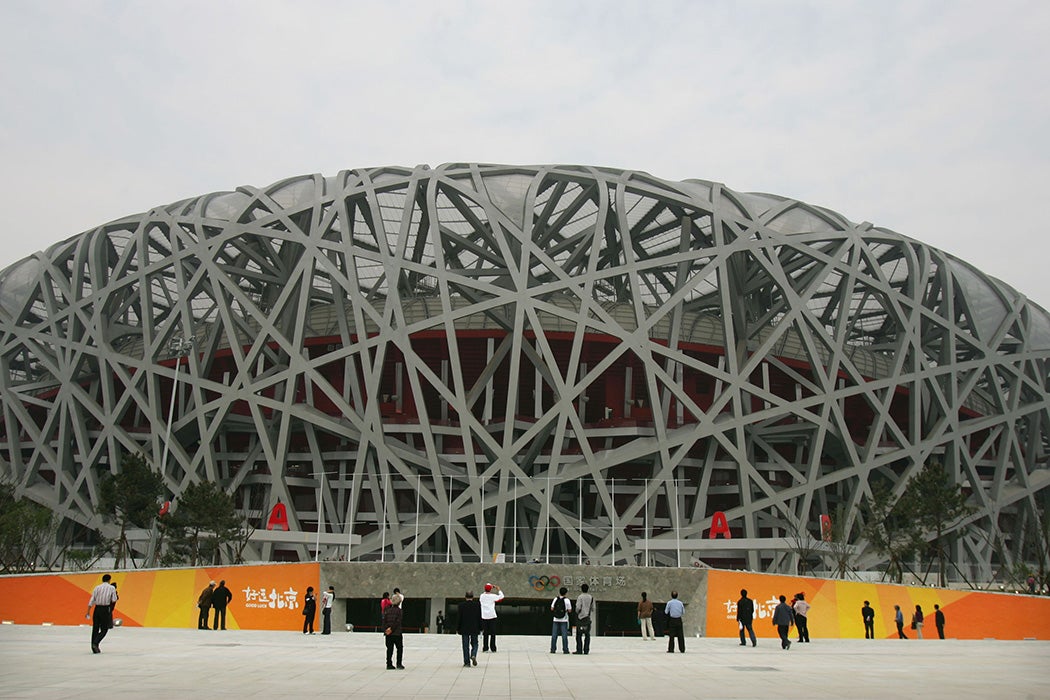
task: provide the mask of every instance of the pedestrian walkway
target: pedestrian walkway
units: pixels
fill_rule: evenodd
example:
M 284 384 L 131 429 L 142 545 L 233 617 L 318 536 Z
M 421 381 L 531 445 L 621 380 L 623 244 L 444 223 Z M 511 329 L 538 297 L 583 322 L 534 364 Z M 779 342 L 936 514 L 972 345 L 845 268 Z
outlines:
M 477 667 L 463 668 L 458 635 L 405 635 L 405 671 L 385 671 L 383 638 L 380 634 L 339 632 L 328 636 L 269 631 L 207 631 L 153 628 L 116 628 L 105 638 L 100 655 L 90 653 L 90 628 L 0 625 L 0 697 L 49 699 L 234 697 L 409 698 L 592 698 L 614 700 L 633 698 L 753 698 L 860 699 L 909 697 L 967 699 L 1017 697 L 1050 697 L 1050 676 L 1045 670 L 1050 654 L 1050 641 L 814 640 L 782 652 L 770 629 L 755 648 L 739 646 L 736 639 L 688 638 L 686 654 L 666 654 L 666 641 L 594 637 L 589 656 L 549 654 L 549 637 L 500 637 L 498 654 L 479 654 Z

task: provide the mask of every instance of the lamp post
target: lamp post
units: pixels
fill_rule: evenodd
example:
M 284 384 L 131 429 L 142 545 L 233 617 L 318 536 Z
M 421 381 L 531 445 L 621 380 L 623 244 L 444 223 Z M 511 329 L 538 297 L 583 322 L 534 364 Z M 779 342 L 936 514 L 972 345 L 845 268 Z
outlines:
M 167 421 L 161 465 L 162 476 L 166 467 L 166 461 L 169 450 L 170 435 L 173 421 L 174 410 L 178 391 L 179 375 L 182 358 L 187 356 L 194 346 L 194 340 L 180 337 L 174 337 L 169 344 L 169 349 L 176 358 L 175 371 L 171 399 Z
M 171 399 L 168 412 L 160 470 L 161 478 L 166 472 L 166 462 L 169 451 L 171 430 L 178 391 L 181 361 L 192 351 L 194 344 L 194 338 L 173 337 L 170 341 L 168 347 L 170 352 L 175 358 L 175 372 L 173 382 Z M 150 542 L 148 559 L 151 567 L 156 565 L 157 551 L 158 526 L 156 518 L 154 519 Z
M 319 561 L 319 557 L 321 537 L 322 528 L 324 524 L 324 496 L 326 471 L 320 470 L 321 477 L 318 500 L 319 508 L 319 512 L 316 529 L 315 558 L 315 562 Z

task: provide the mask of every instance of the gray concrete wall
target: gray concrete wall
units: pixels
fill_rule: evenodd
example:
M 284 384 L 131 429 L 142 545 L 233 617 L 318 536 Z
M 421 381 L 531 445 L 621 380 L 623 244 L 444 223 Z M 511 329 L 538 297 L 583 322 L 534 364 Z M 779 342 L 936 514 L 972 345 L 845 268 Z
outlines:
M 658 567 L 546 565 L 541 564 L 447 563 L 321 562 L 320 567 L 321 591 L 332 585 L 336 590 L 336 600 L 333 611 L 333 620 L 345 620 L 345 598 L 379 598 L 383 592 L 398 587 L 406 597 L 431 600 L 429 625 L 435 631 L 437 611 L 443 608 L 445 598 L 462 598 L 468 589 L 479 596 L 486 582 L 500 586 L 507 598 L 552 600 L 560 586 L 566 587 L 572 600 L 580 593 L 580 586 L 586 581 L 596 601 L 637 602 L 642 591 L 648 592 L 649 600 L 667 600 L 672 590 L 677 590 L 686 610 L 684 621 L 686 636 L 705 635 L 707 595 L 707 572 L 701 569 Z

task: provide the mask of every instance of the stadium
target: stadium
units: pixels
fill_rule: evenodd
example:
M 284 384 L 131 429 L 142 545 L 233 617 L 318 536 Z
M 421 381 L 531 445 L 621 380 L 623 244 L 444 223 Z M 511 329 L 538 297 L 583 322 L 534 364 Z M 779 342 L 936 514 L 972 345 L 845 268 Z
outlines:
M 189 484 L 204 480 L 220 483 L 255 527 L 248 558 L 265 561 L 331 560 L 425 562 L 537 561 L 574 564 L 725 567 L 794 574 L 800 555 L 791 538 L 821 539 L 821 516 L 832 514 L 860 569 L 877 570 L 887 562 L 863 539 L 863 503 L 879 480 L 899 496 L 913 475 L 936 459 L 968 495 L 973 510 L 947 534 L 957 572 L 984 581 L 1025 558 L 1050 496 L 1048 374 L 1050 315 L 972 265 L 908 237 L 785 197 L 733 191 L 713 181 L 666 181 L 642 172 L 593 167 L 450 164 L 348 170 L 198 196 L 103 225 L 53 246 L 0 272 L 0 476 L 60 516 L 65 529 L 111 536 L 113 526 L 94 512 L 100 480 L 125 454 L 142 451 L 161 473 L 174 504 Z M 287 508 L 289 531 L 265 529 L 266 518 L 278 502 Z M 724 515 L 731 539 L 708 537 L 717 514 Z

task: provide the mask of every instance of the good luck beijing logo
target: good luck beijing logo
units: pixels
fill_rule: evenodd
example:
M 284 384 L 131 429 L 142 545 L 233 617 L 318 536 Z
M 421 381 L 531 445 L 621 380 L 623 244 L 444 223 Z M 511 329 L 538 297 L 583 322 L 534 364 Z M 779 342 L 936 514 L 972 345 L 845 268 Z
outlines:
M 530 585 L 535 591 L 540 592 L 558 590 L 561 585 L 561 579 L 557 576 L 545 576 L 547 575 L 538 576 L 534 575 L 529 578 Z

